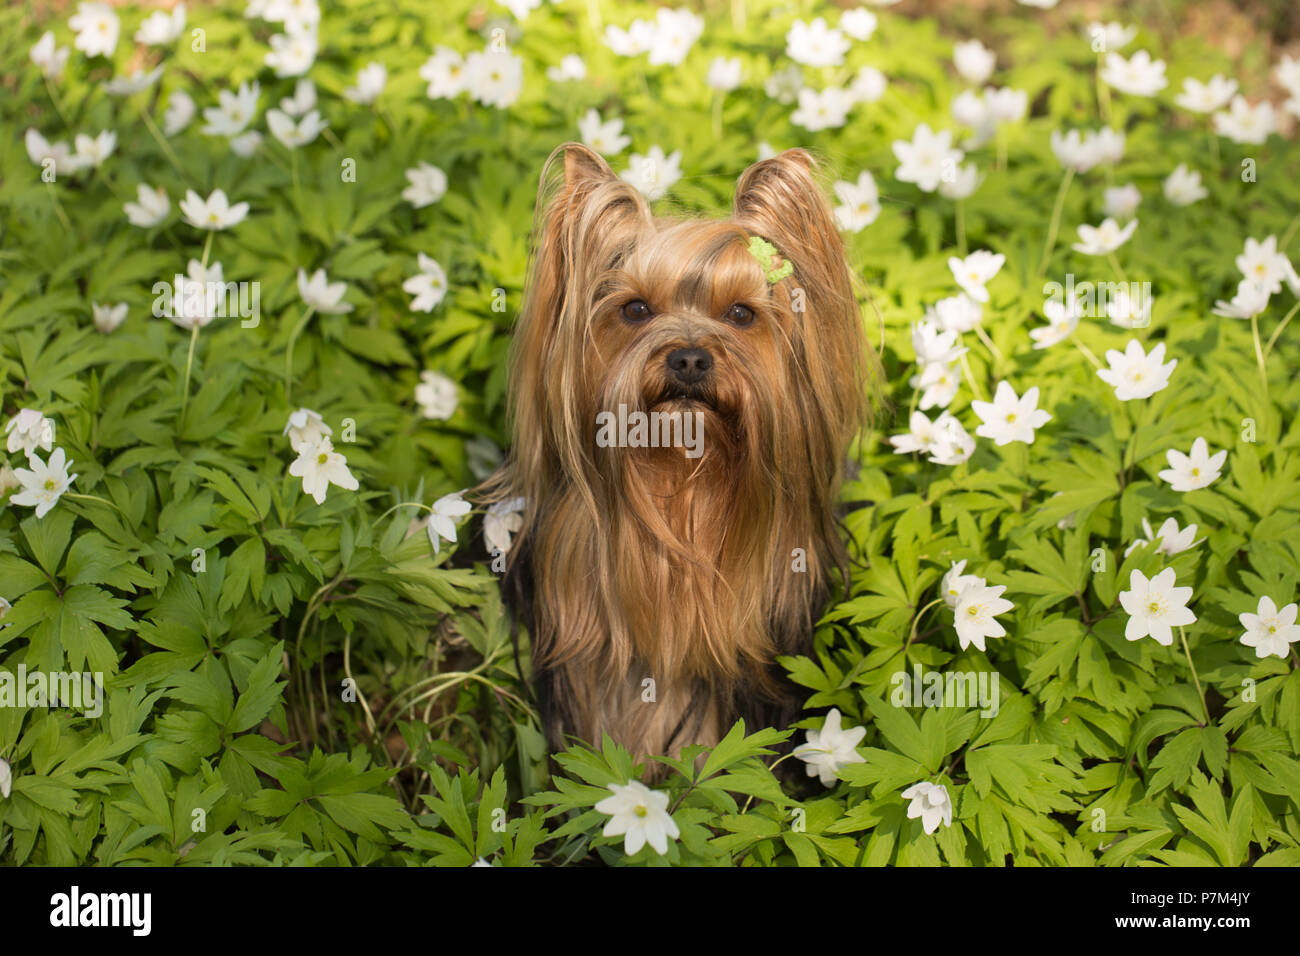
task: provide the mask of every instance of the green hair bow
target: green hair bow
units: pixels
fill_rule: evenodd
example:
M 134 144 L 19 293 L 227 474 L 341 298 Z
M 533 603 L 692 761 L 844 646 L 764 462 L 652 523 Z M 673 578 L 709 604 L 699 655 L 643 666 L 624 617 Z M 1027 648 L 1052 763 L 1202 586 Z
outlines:
M 773 284 L 792 274 L 794 265 L 787 259 L 783 259 L 773 245 L 758 236 L 751 236 L 748 250 L 755 258 L 763 268 L 767 282 Z

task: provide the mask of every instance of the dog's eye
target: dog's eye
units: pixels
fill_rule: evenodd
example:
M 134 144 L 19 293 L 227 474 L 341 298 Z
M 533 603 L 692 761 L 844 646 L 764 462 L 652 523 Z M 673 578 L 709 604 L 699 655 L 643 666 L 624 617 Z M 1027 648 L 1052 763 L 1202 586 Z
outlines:
M 629 322 L 639 323 L 651 318 L 653 314 L 648 304 L 641 300 L 634 300 L 625 304 L 621 310 L 622 317 Z
M 739 303 L 730 306 L 724 316 L 724 319 L 738 326 L 747 326 L 753 323 L 755 318 L 755 314 L 751 308 Z

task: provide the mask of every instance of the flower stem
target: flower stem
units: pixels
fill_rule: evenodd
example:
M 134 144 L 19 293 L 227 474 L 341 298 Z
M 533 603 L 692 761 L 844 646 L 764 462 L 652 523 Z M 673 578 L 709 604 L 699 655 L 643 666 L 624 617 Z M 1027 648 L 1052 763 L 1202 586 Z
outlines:
M 182 432 L 184 428 L 184 422 L 188 401 L 188 387 L 191 377 L 193 360 L 200 327 L 196 317 L 192 328 L 188 349 L 183 388 L 182 404 L 177 424 Z
M 295 342 L 314 313 L 314 309 L 309 306 L 291 333 L 286 351 L 285 386 L 286 402 L 290 398 L 293 363 L 293 354 Z
M 414 507 L 431 511 L 433 506 L 424 504 L 420 502 L 399 502 L 388 509 L 377 518 L 375 522 L 376 525 L 393 512 L 399 508 L 404 507 Z
M 966 377 L 970 384 L 972 392 L 977 400 L 983 401 L 983 396 L 975 378 L 968 359 L 968 353 L 964 352 L 960 358 L 960 362 Z
M 1297 313 L 1300 309 L 1300 301 L 1297 302 L 1286 315 L 1271 335 L 1264 348 L 1264 358 L 1267 359 L 1276 341 L 1285 327 Z
M 57 216 L 65 229 L 69 233 L 73 232 L 73 226 L 62 206 L 53 183 L 46 180 L 46 186 Z
M 1095 74 L 1099 114 L 1104 125 L 1109 126 L 1111 122 L 1111 107 L 1108 87 L 1102 78 L 1102 57 L 1100 53 L 1097 58 L 1096 70 Z
M 1179 626 L 1179 632 L 1184 652 L 1188 662 L 1202 707 L 1204 713 L 1207 727 L 1212 722 L 1197 671 L 1191 656 L 1190 651 L 1186 637 L 1184 627 Z
M 1125 281 L 1123 270 L 1114 252 L 1112 251 L 1107 254 L 1108 260 L 1115 272 L 1116 276 L 1122 283 Z
M 1133 402 L 1121 403 L 1129 406 L 1132 429 L 1121 462 L 1124 478 L 1123 484 L 1127 486 L 1130 473 L 1136 465 L 1137 458 L 1138 438 L 1140 430 L 1148 424 L 1150 418 L 1151 402 L 1142 401 L 1137 412 L 1132 411 Z
M 1268 382 L 1264 355 L 1261 343 L 1258 322 L 1258 314 L 1251 316 L 1252 337 L 1266 403 L 1268 402 Z
M 1052 252 L 1054 248 L 1059 228 L 1065 197 L 1075 173 L 1075 169 L 1071 167 L 1066 170 L 1057 194 L 1049 227 L 1049 231 L 1042 258 L 1037 274 L 1041 276 L 1045 273 Z
M 116 511 L 129 521 L 129 516 L 118 506 L 112 502 L 98 496 L 86 494 L 68 492 L 64 492 L 65 497 L 82 500 L 94 501 L 106 505 Z
M 1300 227 L 1300 213 L 1289 224 L 1283 233 L 1278 245 L 1278 250 L 1283 250 L 1289 243 L 1291 239 Z
M 960 255 L 964 258 L 967 254 L 967 246 L 965 222 L 964 209 L 964 200 L 957 200 L 955 204 L 955 225 L 957 241 Z
M 795 756 L 794 750 L 782 756 L 772 763 L 768 770 L 772 771 L 783 762 L 788 759 Z M 747 812 L 755 796 L 751 793 L 748 797 L 741 811 L 742 814 Z M 830 752 L 828 751 L 817 751 L 820 752 Z
M 1070 339 L 1075 346 L 1094 367 L 1100 370 L 1104 367 L 1092 351 L 1082 344 L 1075 333 L 1070 333 Z
M 303 204 L 299 179 L 297 159 L 297 149 L 290 149 L 291 160 L 292 178 L 295 200 L 300 215 L 302 215 L 304 207 Z
M 916 638 L 919 622 L 922 616 L 931 608 L 944 602 L 942 595 L 921 608 L 916 615 L 913 620 L 908 639 L 905 646 L 910 645 Z
M 977 322 L 974 326 L 974 330 L 977 336 L 988 349 L 997 364 L 1000 368 L 1005 358 L 982 327 L 982 323 Z
M 71 130 L 71 125 L 69 122 L 58 97 L 51 79 L 48 75 L 44 77 L 45 85 L 54 109 L 63 123 L 65 128 Z
M 721 90 L 715 93 L 712 112 L 712 122 L 713 134 L 715 141 L 722 141 L 723 100 L 725 95 Z
M 146 109 L 141 108 L 141 115 L 146 127 L 158 144 L 160 148 L 187 187 L 190 185 L 179 160 L 171 146 L 163 136 Z
M 208 262 L 212 244 L 215 235 L 215 231 L 210 230 L 207 238 L 205 244 L 201 259 L 201 269 L 203 273 L 203 280 L 206 286 L 206 267 Z
M 182 394 L 182 403 L 178 419 L 178 429 L 183 432 L 185 415 L 187 409 L 189 393 L 188 389 L 191 377 L 193 360 L 200 327 L 200 316 L 193 316 L 193 321 L 185 371 Z M 203 297 L 203 306 L 206 310 L 207 300 L 207 281 L 206 270 L 213 241 L 216 231 L 209 230 L 202 254 L 200 269 L 200 275 L 203 287 L 200 293 Z

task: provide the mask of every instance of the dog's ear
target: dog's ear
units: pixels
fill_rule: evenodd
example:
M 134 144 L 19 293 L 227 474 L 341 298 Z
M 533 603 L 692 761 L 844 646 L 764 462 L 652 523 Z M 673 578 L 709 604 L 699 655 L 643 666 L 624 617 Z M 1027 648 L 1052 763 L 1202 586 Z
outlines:
M 599 154 L 579 143 L 565 143 L 553 152 L 544 166 L 539 187 L 533 246 L 534 265 L 528 305 L 541 307 L 551 318 L 559 318 L 569 304 L 566 298 L 590 271 L 607 268 L 633 233 L 650 221 L 649 209 L 638 190 L 618 177 Z
M 522 347 L 538 349 L 530 354 L 553 362 L 559 357 L 551 353 L 556 344 L 552 333 L 558 326 L 581 332 L 595 275 L 613 266 L 629 249 L 636 236 L 651 219 L 648 204 L 634 186 L 618 177 L 598 154 L 582 144 L 565 143 L 553 152 L 544 166 L 539 187 L 532 251 L 533 261 L 520 322 L 524 337 L 542 336 Z
M 583 183 L 613 180 L 617 177 L 602 157 L 594 151 L 584 145 L 570 142 L 559 148 L 563 151 L 564 163 L 564 180 L 567 187 L 576 187 Z
M 833 215 L 816 176 L 818 165 L 810 153 L 802 149 L 791 149 L 750 166 L 739 179 L 734 202 L 734 218 L 751 225 L 756 233 L 776 245 L 781 254 L 794 262 L 797 271 L 802 261 L 806 273 L 817 263 L 829 278 L 839 280 L 835 284 L 851 294 L 851 287 L 843 247 Z
M 590 308 L 600 274 L 617 264 L 632 248 L 636 238 L 651 221 L 649 206 L 635 187 L 618 177 L 598 154 L 579 143 L 565 143 L 553 151 L 543 167 L 539 189 L 529 272 L 522 307 L 512 346 L 510 412 L 515 456 L 520 459 L 518 471 L 530 481 L 544 482 L 555 478 L 556 454 L 570 475 L 580 467 L 583 451 L 580 441 L 582 426 L 572 396 L 584 394 L 583 369 L 590 343 Z M 534 490 L 527 488 L 515 494 L 531 495 Z
M 748 234 L 760 236 L 775 246 L 778 253 L 793 264 L 793 273 L 773 286 L 773 292 L 793 321 L 789 333 L 792 374 L 797 377 L 794 400 L 802 406 L 800 420 L 809 423 L 805 436 L 808 457 L 818 465 L 835 469 L 822 476 L 828 488 L 850 441 L 867 418 L 879 378 L 877 363 L 864 336 L 862 317 L 844 247 L 813 156 L 803 149 L 792 149 L 749 167 L 739 179 L 734 204 L 734 219 Z

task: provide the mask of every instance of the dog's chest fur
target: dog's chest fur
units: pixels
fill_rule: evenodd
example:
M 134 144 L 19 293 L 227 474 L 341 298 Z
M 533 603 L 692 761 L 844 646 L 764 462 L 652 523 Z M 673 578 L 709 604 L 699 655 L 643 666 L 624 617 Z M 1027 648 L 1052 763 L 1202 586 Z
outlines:
M 542 174 L 532 264 L 511 353 L 511 457 L 485 486 L 486 501 L 524 498 L 523 524 L 509 555 L 506 591 L 514 611 L 531 632 L 533 670 L 550 744 L 562 748 L 574 737 L 599 745 L 605 733 L 640 757 L 712 745 L 741 717 L 748 727 L 788 726 L 800 702 L 776 658 L 809 652 L 831 569 L 847 567 L 833 515 L 845 455 L 864 418 L 867 377 L 862 320 L 835 221 L 808 154 L 796 149 L 750 166 L 738 181 L 731 218 L 655 217 L 643 196 L 586 147 L 568 144 L 553 154 Z M 702 442 L 667 448 L 605 441 L 598 422 L 626 408 L 641 414 L 684 412 L 702 417 Z
M 637 754 L 676 754 L 685 743 L 714 745 L 737 717 L 744 716 L 751 727 L 779 721 L 781 696 L 772 661 L 777 654 L 801 651 L 811 635 L 807 614 L 788 611 L 812 605 L 821 579 L 818 555 L 811 556 L 812 574 L 791 572 L 789 554 L 810 538 L 796 505 L 760 501 L 757 491 L 736 484 L 735 449 L 715 448 L 694 462 L 675 449 L 648 451 L 632 463 L 633 487 L 605 490 L 628 506 L 605 528 L 590 520 L 576 487 L 568 487 L 546 506 L 530 556 L 532 624 L 536 650 L 543 665 L 542 695 L 553 738 L 563 731 L 597 743 L 605 732 Z

